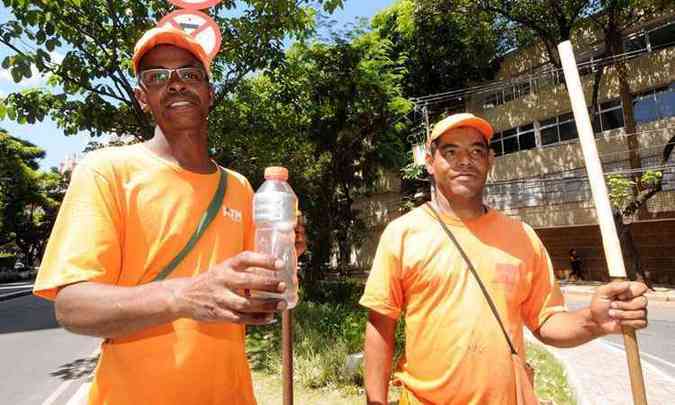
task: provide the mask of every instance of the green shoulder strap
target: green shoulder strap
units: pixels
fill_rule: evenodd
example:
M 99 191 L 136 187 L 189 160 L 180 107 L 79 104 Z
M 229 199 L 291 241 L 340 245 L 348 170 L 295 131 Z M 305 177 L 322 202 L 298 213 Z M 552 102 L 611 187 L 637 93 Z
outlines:
M 227 187 L 227 174 L 225 170 L 219 168 L 220 176 L 218 187 L 214 196 L 210 204 L 204 213 L 193 234 L 181 251 L 166 265 L 164 269 L 157 274 L 152 281 L 160 281 L 165 279 L 182 261 L 191 251 L 218 213 L 223 202 Z

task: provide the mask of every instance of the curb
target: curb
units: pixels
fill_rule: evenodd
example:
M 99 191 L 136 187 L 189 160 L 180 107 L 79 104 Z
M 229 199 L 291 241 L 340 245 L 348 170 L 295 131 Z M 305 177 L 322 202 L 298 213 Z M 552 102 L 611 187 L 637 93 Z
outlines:
M 580 380 L 571 364 L 558 356 L 558 353 L 553 350 L 550 350 L 548 346 L 542 343 L 533 336 L 529 330 L 525 330 L 525 340 L 530 343 L 534 344 L 543 349 L 554 357 L 557 362 L 561 364 L 564 370 L 565 376 L 572 392 L 577 405 L 593 405 L 593 402 L 589 398 L 589 396 L 585 393 L 581 387 Z
M 671 292 L 661 293 L 663 292 L 648 292 L 644 295 L 651 301 L 666 302 L 675 302 L 675 293 Z M 586 288 L 577 288 L 566 286 L 561 286 L 560 288 L 563 295 L 585 295 L 589 296 L 593 294 L 594 290 Z
M 33 292 L 31 288 L 30 290 L 11 293 L 6 294 L 4 295 L 0 295 L 0 302 L 28 295 L 31 295 Z

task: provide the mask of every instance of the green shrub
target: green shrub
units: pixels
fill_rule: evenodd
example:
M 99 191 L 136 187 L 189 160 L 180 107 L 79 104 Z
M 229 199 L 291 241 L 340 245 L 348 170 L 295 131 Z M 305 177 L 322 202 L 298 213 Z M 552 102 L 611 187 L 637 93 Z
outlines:
M 5 270 L 12 270 L 17 260 L 17 256 L 15 254 L 9 253 L 0 252 L 0 271 Z
M 358 301 L 363 289 L 363 283 L 351 281 L 342 282 L 322 282 L 310 291 L 305 290 L 301 301 L 294 311 L 294 353 L 295 373 L 300 383 L 309 388 L 362 385 L 362 372 L 349 376 L 344 373 L 345 362 L 348 355 L 362 351 L 367 312 L 365 308 L 359 306 Z M 247 351 L 253 368 L 277 374 L 281 371 L 281 352 L 280 324 L 248 328 Z
M 363 350 L 365 325 L 367 321 L 367 310 L 357 304 L 363 288 L 362 283 L 352 281 L 323 282 L 310 292 L 305 290 L 303 299 L 294 311 L 294 377 L 303 386 L 310 389 L 337 388 L 348 391 L 359 391 L 363 385 L 363 372 L 362 368 L 355 374 L 344 373 L 347 356 Z M 247 351 L 253 369 L 276 375 L 281 375 L 281 322 L 273 325 L 258 327 L 248 327 L 247 332 Z M 543 399 L 554 399 L 561 404 L 574 404 L 573 400 L 560 365 L 544 350 L 534 346 L 528 346 L 528 358 L 537 370 L 537 393 Z M 403 320 L 396 325 L 395 344 L 394 367 L 404 350 L 405 332 L 405 324 Z
M 308 286 L 301 289 L 301 296 L 304 301 L 309 301 L 317 303 L 349 304 L 354 305 L 358 305 L 358 301 L 363 291 L 364 285 L 362 281 L 352 280 L 344 281 L 323 281 L 319 282 L 314 286 Z

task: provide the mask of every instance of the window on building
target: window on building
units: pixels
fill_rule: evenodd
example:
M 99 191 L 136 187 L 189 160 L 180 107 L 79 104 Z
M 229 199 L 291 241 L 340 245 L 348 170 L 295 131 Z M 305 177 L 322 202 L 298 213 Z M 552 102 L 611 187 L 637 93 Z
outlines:
M 629 52 L 645 50 L 647 49 L 647 41 L 644 33 L 640 33 L 630 37 L 624 41 L 624 48 L 625 52 Z
M 536 148 L 536 140 L 534 128 L 533 123 L 528 125 L 519 127 L 519 150 L 524 150 Z
M 519 151 L 517 131 L 517 128 L 510 129 L 502 132 L 502 136 L 503 148 L 503 153 L 506 154 L 517 152 Z
M 540 130 L 542 142 L 542 145 L 547 145 L 554 144 L 559 142 L 559 137 L 557 117 L 540 122 Z
M 508 86 L 503 88 L 504 99 L 504 103 L 507 103 L 515 99 L 516 97 L 514 90 L 514 88 L 512 85 L 508 85 Z
M 491 147 L 494 149 L 497 156 L 504 154 L 514 153 L 520 151 L 535 148 L 536 146 L 536 140 L 534 126 L 532 123 L 527 125 L 522 126 L 503 131 L 494 135 L 491 141 Z
M 550 145 L 578 138 L 578 135 L 574 118 L 572 113 L 566 113 L 559 116 L 540 122 L 540 130 L 542 142 L 542 145 Z
M 488 93 L 483 104 L 483 108 L 493 108 L 497 106 L 498 105 L 504 104 L 504 100 L 502 91 L 500 89 L 499 91 Z
M 671 23 L 671 24 L 660 27 L 648 33 L 649 41 L 651 49 L 657 49 L 661 48 L 675 45 L 675 23 Z
M 658 118 L 662 119 L 675 116 L 675 82 L 672 82 L 669 87 L 662 90 L 655 95 L 658 112 Z
M 525 82 L 523 82 L 516 84 L 516 97 L 523 97 L 529 95 L 531 91 L 531 86 L 529 81 Z
M 496 156 L 499 156 L 503 154 L 502 141 L 501 143 L 502 134 L 500 133 L 495 133 L 492 138 L 490 144 L 491 147 L 494 151 Z
M 633 110 L 636 123 L 639 124 L 655 121 L 658 119 L 658 112 L 655 93 L 654 90 L 650 90 L 650 91 L 637 96 L 633 99 Z
M 620 100 L 617 99 L 606 102 L 600 104 L 594 115 L 592 124 L 595 132 L 601 132 L 606 131 L 624 126 L 623 113 L 622 105 Z

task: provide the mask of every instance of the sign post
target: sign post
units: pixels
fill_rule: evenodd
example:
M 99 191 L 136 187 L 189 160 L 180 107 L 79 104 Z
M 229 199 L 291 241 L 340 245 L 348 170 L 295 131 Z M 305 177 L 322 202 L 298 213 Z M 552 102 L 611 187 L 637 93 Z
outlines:
M 180 8 L 187 10 L 199 10 L 207 8 L 214 6 L 222 0 L 169 0 L 169 2 Z
M 626 271 L 622 253 L 614 222 L 603 171 L 597 149 L 582 85 L 580 81 L 577 65 L 572 46 L 569 40 L 558 44 L 558 49 L 561 61 L 583 153 L 601 233 L 605 255 L 607 261 L 610 277 L 614 279 L 626 279 Z M 627 356 L 634 404 L 639 405 L 646 405 L 647 401 L 635 329 L 628 327 L 623 327 L 624 344 Z
M 196 39 L 202 46 L 209 57 L 213 59 L 219 51 L 222 40 L 222 36 L 218 24 L 209 16 L 199 11 L 193 10 L 177 10 L 163 17 L 158 24 L 159 27 L 170 25 L 186 32 Z

